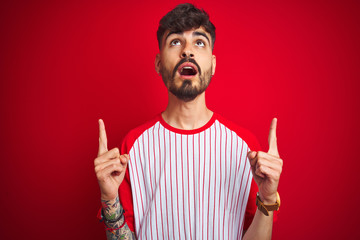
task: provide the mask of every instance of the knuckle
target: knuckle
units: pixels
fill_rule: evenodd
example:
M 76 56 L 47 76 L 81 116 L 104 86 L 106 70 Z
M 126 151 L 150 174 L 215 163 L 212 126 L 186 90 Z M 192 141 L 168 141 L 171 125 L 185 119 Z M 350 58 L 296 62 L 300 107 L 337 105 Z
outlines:
M 96 174 L 98 180 L 101 181 L 103 180 L 103 175 L 99 173 Z
M 114 162 L 112 163 L 114 164 L 118 164 L 120 159 L 118 158 L 116 158 L 110 161 Z
M 274 180 L 277 180 L 275 181 L 279 180 L 280 174 L 277 172 L 272 175 Z
M 278 161 L 280 162 L 280 166 L 283 167 L 283 160 L 281 159 Z

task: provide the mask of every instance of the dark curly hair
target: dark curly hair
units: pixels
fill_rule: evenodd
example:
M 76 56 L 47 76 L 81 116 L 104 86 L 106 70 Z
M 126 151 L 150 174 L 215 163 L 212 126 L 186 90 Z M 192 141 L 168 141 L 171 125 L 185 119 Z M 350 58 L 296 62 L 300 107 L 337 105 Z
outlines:
M 212 49 L 214 48 L 215 38 L 215 26 L 211 23 L 209 19 L 209 15 L 202 9 L 197 9 L 194 5 L 189 3 L 184 3 L 186 4 L 181 4 L 177 5 L 174 9 L 169 12 L 160 20 L 159 25 L 157 32 L 157 38 L 160 50 L 161 48 L 162 39 L 164 34 L 168 29 L 171 32 L 181 32 L 193 29 L 195 28 L 204 27 L 206 31 L 210 34 L 212 41 Z

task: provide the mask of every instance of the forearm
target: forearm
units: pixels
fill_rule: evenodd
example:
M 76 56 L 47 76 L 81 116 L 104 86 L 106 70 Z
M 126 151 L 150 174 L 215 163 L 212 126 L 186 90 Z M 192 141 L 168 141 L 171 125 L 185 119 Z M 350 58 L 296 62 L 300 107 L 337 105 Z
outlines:
M 122 239 L 136 239 L 135 235 L 130 229 L 126 223 L 124 224 L 125 219 L 122 213 L 123 213 L 123 209 L 119 201 L 119 197 L 115 197 L 117 198 L 113 200 L 101 200 L 102 204 L 103 212 L 105 220 L 104 219 L 106 227 L 107 225 L 106 231 L 107 239 L 111 240 Z M 115 222 L 111 222 L 116 220 L 118 219 L 119 220 Z
M 261 211 L 257 209 L 253 220 L 251 224 L 247 230 L 243 238 L 245 240 L 257 239 L 261 239 L 266 240 L 271 239 L 272 234 L 273 218 L 273 212 L 271 211 L 269 212 L 269 216 L 265 216 Z

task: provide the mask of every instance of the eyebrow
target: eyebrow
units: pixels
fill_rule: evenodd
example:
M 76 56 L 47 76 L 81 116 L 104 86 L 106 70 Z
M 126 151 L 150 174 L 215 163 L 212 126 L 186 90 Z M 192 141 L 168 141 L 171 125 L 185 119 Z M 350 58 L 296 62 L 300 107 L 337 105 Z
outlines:
M 206 34 L 202 32 L 195 31 L 194 33 L 193 31 L 193 36 L 202 36 L 206 38 L 208 41 L 210 45 L 210 41 Z
M 208 41 L 210 45 L 210 41 L 208 37 L 205 33 L 197 31 L 196 31 L 191 34 L 194 36 L 202 36 L 206 38 Z M 167 39 L 170 35 L 175 34 L 179 35 L 183 35 L 183 32 L 179 31 L 176 32 L 175 31 L 169 32 L 165 38 L 165 43 Z

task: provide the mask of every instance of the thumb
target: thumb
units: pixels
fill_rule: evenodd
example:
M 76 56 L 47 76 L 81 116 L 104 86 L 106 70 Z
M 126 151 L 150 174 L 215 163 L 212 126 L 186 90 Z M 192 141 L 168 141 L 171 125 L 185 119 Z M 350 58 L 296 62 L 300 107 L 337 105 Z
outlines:
M 125 166 L 123 167 L 126 167 L 128 163 L 128 162 L 130 159 L 128 154 L 123 154 L 125 155 L 121 155 L 120 158 L 121 164 Z
M 257 152 L 255 151 L 249 151 L 247 155 L 250 160 L 251 158 L 251 160 L 255 158 L 257 156 Z

